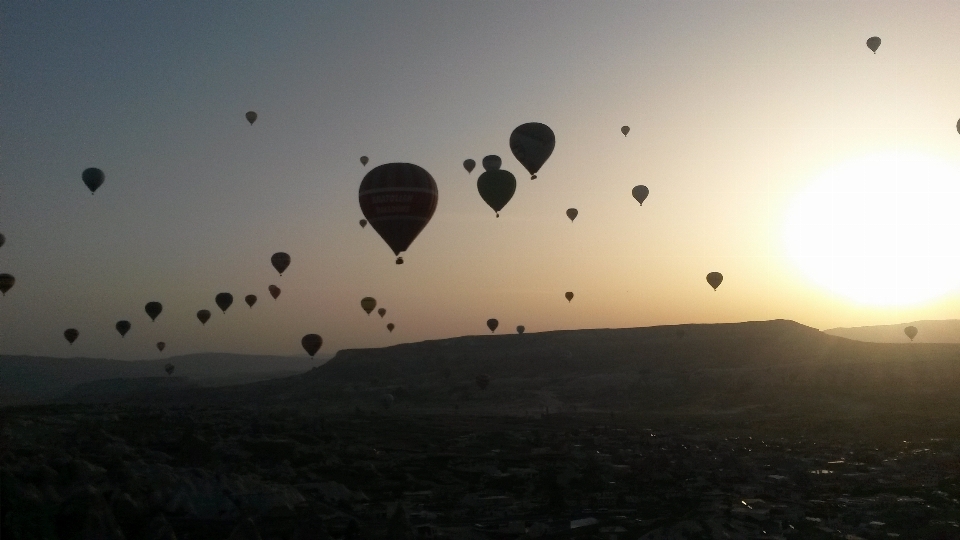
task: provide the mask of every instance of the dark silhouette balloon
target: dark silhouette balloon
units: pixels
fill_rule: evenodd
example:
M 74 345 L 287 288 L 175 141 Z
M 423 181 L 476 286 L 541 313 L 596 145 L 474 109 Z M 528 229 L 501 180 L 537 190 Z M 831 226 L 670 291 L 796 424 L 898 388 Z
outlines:
M 359 219 L 359 223 L 361 227 L 361 228 L 365 228 L 367 224 L 368 223 L 366 219 L 361 219 L 360 221 Z
M 715 291 L 719 287 L 723 280 L 722 274 L 718 272 L 710 272 L 706 277 L 707 282 L 712 286 Z
M 958 120 L 957 124 L 957 128 L 959 134 L 960 132 L 960 120 Z M 3 244 L 1 243 L 0 243 L 1 246 Z
M 131 322 L 124 320 L 122 320 L 117 322 L 115 326 L 116 330 L 120 333 L 121 337 L 124 337 L 127 332 L 131 329 Z
M 574 208 L 569 208 L 566 212 L 567 217 L 573 222 L 577 216 L 578 214 L 578 210 Z
M 525 326 L 521 325 L 518 325 L 516 329 L 518 334 L 523 334 L 525 331 Z
M 907 326 L 909 327 L 904 328 L 904 332 L 911 341 L 915 338 L 918 333 L 918 329 L 916 327 L 912 326 Z
M 5 236 L 2 234 L 0 234 L 0 247 L 2 247 L 5 243 Z
M 154 302 L 148 302 L 145 306 L 145 311 L 153 322 L 162 311 L 162 306 L 160 302 Z
M 392 332 L 395 327 L 396 326 L 392 323 L 388 323 L 386 327 L 387 327 L 388 331 L 392 333 Z
M 485 390 L 485 388 L 489 385 L 490 381 L 490 376 L 483 374 L 476 376 L 475 380 L 476 384 L 481 390 Z
M 386 312 L 385 308 L 379 308 L 378 310 L 378 314 L 379 314 L 381 318 L 383 318 Z
M 476 162 L 472 159 L 467 159 L 463 162 L 463 166 L 468 173 L 472 173 L 472 171 L 475 167 L 476 166 Z
M 95 168 L 87 168 L 82 173 L 82 181 L 88 188 L 92 194 L 102 185 L 105 179 L 105 175 L 102 170 Z
M 251 294 L 246 296 L 245 297 L 245 301 L 250 308 L 256 303 L 257 299 L 256 295 Z
M 379 402 L 385 409 L 389 409 L 393 403 L 395 399 L 393 395 L 389 394 L 384 394 L 379 397 Z
M 649 189 L 645 186 L 641 185 L 636 185 L 632 190 L 632 195 L 638 202 L 642 206 L 643 201 L 648 197 L 649 193 Z
M 165 342 L 158 342 L 156 345 L 158 350 L 161 352 L 164 350 L 165 346 Z
M 361 300 L 360 304 L 362 308 L 368 315 L 375 309 L 376 305 L 376 300 L 372 297 L 365 297 Z
M 488 328 L 490 329 L 492 333 L 495 332 L 495 331 L 499 324 L 497 319 L 488 319 L 487 324 Z
M 200 322 L 204 325 L 210 319 L 211 315 L 210 310 L 199 310 L 196 315 Z
M 164 369 L 168 375 L 172 375 L 175 369 L 174 365 L 170 363 L 166 364 Z
M 630 130 L 630 127 L 625 125 L 621 127 L 621 131 L 625 137 L 626 137 Z
M 375 167 L 364 176 L 359 189 L 359 203 L 364 216 L 397 256 L 408 249 L 410 245 L 428 223 L 434 213 L 438 200 L 437 184 L 431 175 L 425 170 L 417 165 L 405 163 L 390 163 Z
M 15 283 L 15 278 L 11 275 L 3 272 L 0 276 L 0 295 L 3 295 L 11 289 Z
M 245 115 L 245 116 L 247 120 L 250 124 L 251 126 L 255 122 L 258 116 L 256 112 L 252 111 L 248 111 Z
M 225 313 L 228 308 L 232 305 L 233 299 L 232 294 L 224 292 L 225 293 L 220 293 L 215 296 L 215 302 L 220 309 Z
M 275 285 L 270 285 L 268 288 L 270 295 L 276 300 L 279 296 L 281 292 L 281 289 Z
M 71 346 L 73 342 L 78 338 L 79 334 L 78 330 L 70 328 L 64 331 L 64 336 L 68 342 Z
M 302 337 L 301 344 L 310 357 L 313 357 L 319 350 L 322 344 L 322 338 L 317 334 L 309 334 Z
M 287 269 L 291 262 L 291 257 L 287 253 L 281 252 L 277 252 L 271 256 L 271 263 L 281 276 L 283 272 Z
M 511 150 L 516 158 L 531 174 L 531 179 L 536 179 L 536 174 L 551 155 L 555 146 L 555 136 L 552 130 L 544 124 L 533 122 L 520 125 L 511 133 L 509 143 Z
M 363 166 L 364 166 L 369 162 L 369 158 L 365 155 L 360 157 L 360 160 Z
M 512 198 L 516 190 L 516 179 L 509 171 L 499 170 L 488 170 L 480 175 L 477 182 L 477 188 L 481 197 L 494 211 L 499 218 L 499 212 Z
M 881 39 L 875 36 L 868 39 L 866 43 L 867 45 L 875 54 L 881 43 Z
M 499 156 L 495 155 L 487 155 L 482 160 L 482 166 L 485 171 L 491 171 L 500 169 L 502 164 L 502 160 Z
M 565 297 L 568 301 L 568 303 L 571 302 L 574 296 L 574 293 L 570 292 L 566 292 L 565 295 Z

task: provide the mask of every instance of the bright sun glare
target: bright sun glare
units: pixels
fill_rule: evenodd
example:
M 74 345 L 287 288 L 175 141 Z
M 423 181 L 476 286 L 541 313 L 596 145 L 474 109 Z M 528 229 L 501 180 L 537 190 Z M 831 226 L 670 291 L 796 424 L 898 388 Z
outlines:
M 960 167 L 952 163 L 920 154 L 890 151 L 846 161 L 828 170 L 795 198 L 787 213 L 784 235 L 788 255 L 812 281 L 833 292 L 863 304 L 880 305 L 905 305 L 935 299 L 957 288 L 960 282 Z

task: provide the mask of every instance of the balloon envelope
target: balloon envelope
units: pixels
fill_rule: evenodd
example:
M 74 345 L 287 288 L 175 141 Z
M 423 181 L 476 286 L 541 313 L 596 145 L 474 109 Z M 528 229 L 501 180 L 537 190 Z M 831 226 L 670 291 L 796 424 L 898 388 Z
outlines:
M 395 399 L 393 395 L 389 394 L 384 394 L 380 396 L 379 400 L 381 404 L 384 408 L 389 408 L 393 403 Z
M 376 300 L 372 297 L 365 297 L 361 300 L 360 304 L 363 310 L 369 315 L 376 307 Z
M 647 198 L 649 194 L 649 190 L 646 186 L 642 185 L 636 185 L 632 190 L 632 195 L 638 202 L 642 206 L 643 201 Z
M 518 334 L 523 334 L 525 330 L 525 326 L 522 325 L 518 325 L 516 329 Z
M 567 217 L 573 222 L 575 218 L 576 218 L 578 214 L 578 210 L 574 208 L 569 208 L 566 212 Z
M 516 190 L 516 179 L 510 172 L 503 170 L 488 170 L 480 175 L 477 182 L 477 189 L 482 199 L 497 213 L 511 200 Z
M 224 312 L 229 308 L 233 301 L 232 294 L 223 292 L 225 293 L 220 293 L 215 296 L 215 302 L 220 309 Z
M 116 330 L 120 333 L 121 337 L 124 337 L 126 333 L 130 330 L 131 326 L 130 321 L 122 320 L 117 322 L 115 326 Z
M 271 263 L 281 276 L 286 269 L 290 264 L 292 258 L 287 253 L 281 252 L 277 252 L 271 256 Z
M 158 342 L 156 345 L 158 350 L 161 352 L 164 350 L 165 346 L 165 342 Z
M 574 293 L 570 292 L 566 292 L 565 294 L 565 298 L 569 301 L 568 302 L 572 301 L 573 296 L 574 298 Z
M 495 331 L 499 324 L 497 319 L 488 319 L 487 324 L 488 328 L 493 332 Z
M 248 111 L 245 115 L 246 118 L 250 125 L 253 125 L 257 118 L 257 113 L 253 111 Z
M 15 283 L 15 278 L 10 274 L 4 273 L 0 275 L 0 294 L 4 295 L 12 288 Z
M 251 294 L 246 296 L 245 297 L 245 301 L 247 305 L 251 307 L 256 303 L 257 299 L 256 295 Z
M 162 311 L 162 306 L 160 302 L 154 302 L 148 302 L 145 306 L 145 311 L 151 319 L 151 320 L 155 321 L 157 317 Z
M 0 246 L 1 248 L 4 244 L 5 242 L 5 236 L 2 234 L 0 234 Z
M 396 255 L 406 250 L 427 224 L 434 213 L 438 200 L 437 184 L 429 173 L 417 165 L 405 163 L 390 163 L 375 167 L 364 176 L 359 189 L 359 202 L 363 215 Z
M 875 36 L 868 39 L 866 43 L 869 48 L 870 48 L 875 54 L 881 43 L 881 39 Z
M 364 166 L 369 162 L 369 158 L 365 155 L 360 157 L 360 160 L 363 166 Z
M 70 328 L 64 331 L 64 336 L 69 343 L 71 344 L 78 338 L 79 334 L 78 330 Z
M 621 129 L 621 131 L 625 137 L 626 137 L 630 130 L 630 127 L 628 126 L 622 126 Z
M 279 296 L 281 292 L 280 288 L 275 285 L 270 285 L 268 288 L 270 295 L 276 300 Z
M 718 272 L 710 272 L 706 277 L 707 282 L 712 286 L 715 291 L 719 287 L 723 280 L 722 274 Z
M 105 179 L 105 175 L 102 170 L 95 168 L 87 168 L 82 173 L 82 181 L 88 188 L 92 194 L 102 185 Z
M 476 162 L 472 159 L 467 159 L 463 162 L 463 166 L 468 173 L 471 173 L 474 168 L 475 168 L 476 164 Z
M 165 370 L 168 375 L 172 375 L 175 369 L 175 365 L 169 363 L 165 365 Z
M 537 173 L 553 152 L 555 145 L 555 136 L 552 130 L 544 124 L 533 122 L 520 125 L 511 134 L 509 142 L 511 150 L 517 159 L 531 174 L 531 179 L 535 179 Z
M 301 343 L 306 352 L 312 357 L 313 357 L 320 348 L 322 344 L 322 338 L 317 334 L 309 334 L 302 337 Z
M 388 331 L 392 333 L 392 332 L 395 327 L 393 323 L 388 323 L 386 327 L 387 327 Z
M 482 165 L 485 171 L 489 171 L 501 169 L 500 168 L 502 164 L 502 160 L 499 156 L 495 155 L 486 155 L 482 160 Z
M 211 315 L 210 311 L 206 310 L 199 310 L 196 315 L 200 322 L 204 325 L 210 319 Z
M 915 338 L 918 333 L 918 329 L 913 326 L 909 326 L 904 329 L 904 332 L 911 341 Z
M 358 221 L 360 222 L 359 223 L 362 228 L 366 228 L 365 227 L 367 224 L 368 223 L 366 219 L 362 219 Z

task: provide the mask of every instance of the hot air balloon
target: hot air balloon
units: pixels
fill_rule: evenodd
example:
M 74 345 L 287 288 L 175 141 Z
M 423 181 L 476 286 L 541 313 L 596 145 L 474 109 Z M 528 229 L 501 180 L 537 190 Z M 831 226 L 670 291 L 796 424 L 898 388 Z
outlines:
M 291 260 L 290 256 L 286 253 L 282 252 L 277 252 L 271 256 L 271 263 L 282 277 L 282 274 L 290 264 Z
M 105 179 L 105 175 L 102 170 L 95 168 L 87 168 L 82 173 L 82 181 L 88 188 L 92 194 L 102 185 Z
M 3 295 L 11 289 L 15 283 L 15 279 L 11 274 L 2 273 L 0 276 L 0 295 Z
M 364 216 L 397 256 L 408 249 L 410 245 L 427 224 L 435 211 L 438 199 L 437 184 L 429 173 L 418 165 L 403 163 L 390 163 L 377 166 L 365 175 L 359 189 L 359 203 Z
M 309 334 L 302 337 L 301 344 L 310 357 L 314 356 L 320 348 L 322 344 L 322 338 L 317 334 Z
M 632 195 L 638 202 L 642 206 L 643 201 L 648 197 L 649 193 L 649 189 L 645 186 L 641 185 L 636 185 L 632 190 Z
M 162 311 L 162 306 L 160 302 L 148 302 L 145 306 L 145 311 L 153 322 Z
M 957 128 L 959 134 L 960 132 L 960 120 L 958 120 L 957 124 Z M 1 246 L 3 244 L 1 243 L 0 243 Z
M 196 315 L 200 322 L 204 325 L 210 319 L 211 315 L 210 311 L 206 310 L 199 310 Z
M 250 125 L 253 125 L 257 118 L 257 113 L 253 111 L 248 111 L 245 115 L 246 118 Z
M 365 155 L 360 157 L 360 161 L 363 166 L 364 166 L 369 162 L 369 158 Z
M 4 244 L 5 242 L 5 236 L 2 234 L 0 234 L 0 246 L 1 248 Z
M 875 54 L 881 43 L 881 39 L 875 36 L 868 39 L 866 43 L 867 45 L 873 52 Z
M 495 332 L 495 331 L 499 324 L 497 319 L 488 319 L 487 324 L 488 328 L 490 329 L 492 333 Z
M 477 188 L 482 199 L 494 210 L 499 218 L 499 211 L 510 201 L 516 190 L 516 179 L 510 172 L 498 169 L 496 170 L 488 170 L 480 175 L 477 182 Z
M 245 301 L 250 308 L 256 303 L 257 299 L 256 295 L 251 294 L 245 296 Z
M 388 331 L 392 333 L 392 332 L 395 327 L 396 326 L 392 323 L 388 323 L 386 327 L 387 327 Z
M 472 159 L 467 159 L 463 162 L 463 166 L 468 173 L 468 174 L 473 172 L 472 171 L 475 167 L 476 166 L 476 162 Z
M 553 152 L 555 145 L 555 136 L 552 130 L 544 124 L 533 122 L 520 125 L 511 133 L 509 143 L 511 150 L 516 158 L 531 174 L 531 179 L 536 179 L 536 174 Z
M 516 329 L 518 334 L 523 334 L 525 330 L 525 326 L 522 325 L 518 325 Z
M 621 131 L 625 137 L 626 137 L 630 130 L 630 127 L 625 125 L 621 127 Z
M 475 380 L 477 385 L 481 390 L 485 390 L 485 388 L 489 385 L 490 381 L 490 376 L 483 374 L 477 376 Z
M 393 395 L 389 394 L 384 394 L 379 397 L 379 402 L 385 409 L 389 409 L 393 403 L 395 399 Z
M 360 304 L 363 310 L 369 315 L 373 310 L 376 306 L 376 300 L 372 297 L 365 297 L 361 300 Z
M 215 302 L 220 309 L 225 313 L 232 303 L 233 299 L 232 294 L 224 292 L 216 295 L 215 298 Z
M 175 368 L 174 364 L 170 363 L 166 364 L 164 369 L 168 375 L 172 375 L 175 369 Z
M 570 292 L 566 292 L 565 294 L 565 298 L 569 301 L 567 302 L 571 302 L 573 297 L 574 297 L 574 293 Z
M 276 300 L 279 296 L 281 292 L 280 288 L 275 285 L 270 285 L 268 288 L 270 295 Z
M 718 272 L 710 272 L 706 277 L 707 282 L 716 290 L 719 287 L 723 280 L 722 274 Z
M 574 208 L 569 208 L 566 212 L 567 217 L 573 222 L 577 216 L 578 214 L 578 210 Z
M 918 333 L 918 329 L 916 327 L 912 326 L 907 326 L 909 327 L 904 328 L 904 332 L 911 341 L 913 341 L 913 340 Z
M 382 307 L 378 309 L 378 314 L 379 314 L 381 318 L 383 318 L 386 312 L 385 308 L 382 308 Z
M 367 224 L 368 223 L 366 219 L 362 219 L 358 221 L 360 222 L 359 223 L 361 227 L 361 228 L 365 228 L 365 227 Z
M 117 322 L 115 326 L 116 330 L 120 333 L 121 337 L 124 337 L 127 332 L 131 329 L 131 322 L 124 320 L 122 320 Z
M 157 342 L 156 346 L 159 351 L 161 352 L 164 350 L 165 346 L 165 342 Z
M 71 346 L 73 342 L 78 338 L 79 334 L 78 330 L 72 328 L 64 331 L 64 336 L 68 342 Z
M 500 169 L 502 162 L 501 158 L 496 155 L 486 155 L 482 160 L 482 165 L 485 171 L 489 171 L 496 170 Z

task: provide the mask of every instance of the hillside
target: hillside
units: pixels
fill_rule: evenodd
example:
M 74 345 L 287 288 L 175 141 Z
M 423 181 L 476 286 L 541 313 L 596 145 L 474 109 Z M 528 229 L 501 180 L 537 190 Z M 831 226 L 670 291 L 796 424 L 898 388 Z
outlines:
M 864 342 L 887 343 L 904 343 L 910 341 L 904 333 L 904 329 L 909 326 L 915 326 L 919 331 L 913 342 L 928 343 L 960 343 L 960 320 L 924 320 L 898 324 L 829 329 L 823 331 L 828 334 Z

